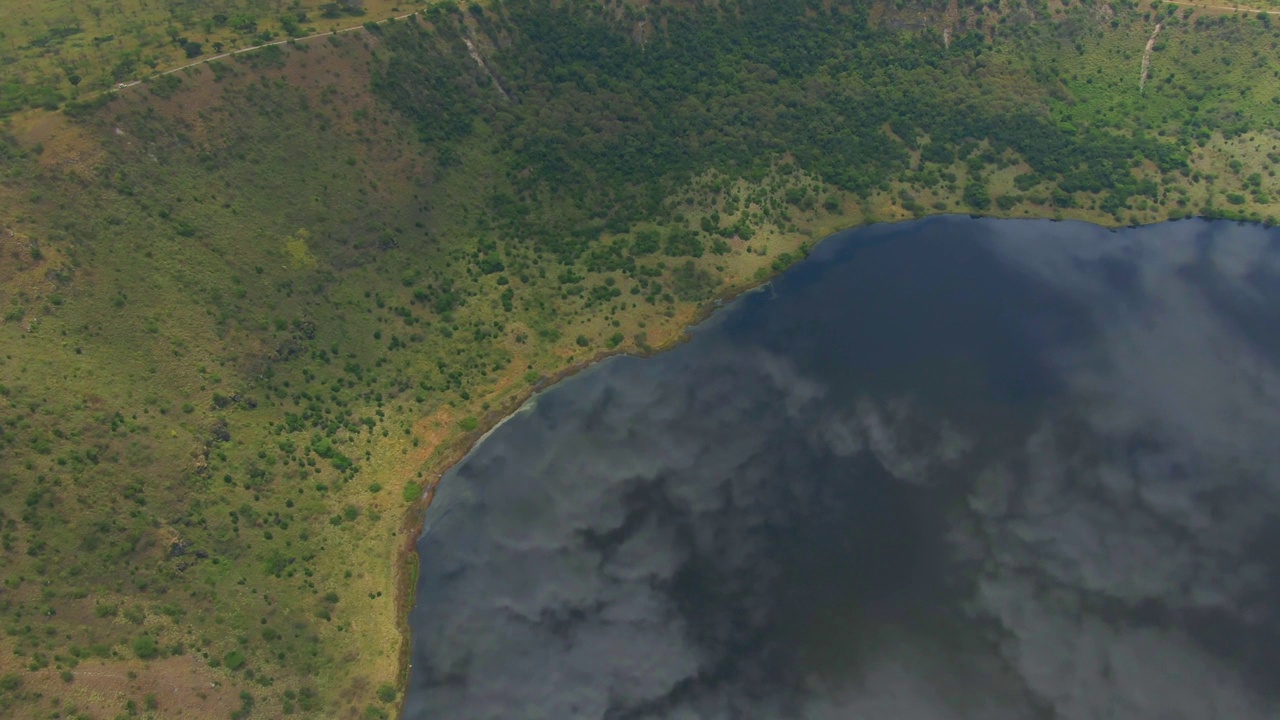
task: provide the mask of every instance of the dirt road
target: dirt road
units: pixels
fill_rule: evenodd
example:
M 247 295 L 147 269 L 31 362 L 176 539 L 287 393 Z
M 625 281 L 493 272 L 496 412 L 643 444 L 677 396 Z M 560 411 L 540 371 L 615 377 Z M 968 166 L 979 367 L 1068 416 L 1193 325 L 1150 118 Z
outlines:
M 160 77 L 193 67 L 235 55 L 274 46 L 295 42 L 304 42 L 332 35 L 346 33 L 365 29 L 365 24 L 295 38 L 288 38 L 258 45 L 241 48 L 200 59 L 195 61 L 154 74 L 146 78 L 118 83 L 112 90 L 123 90 L 137 85 L 147 80 Z M 417 13 L 413 12 L 372 22 L 376 24 L 406 19 Z

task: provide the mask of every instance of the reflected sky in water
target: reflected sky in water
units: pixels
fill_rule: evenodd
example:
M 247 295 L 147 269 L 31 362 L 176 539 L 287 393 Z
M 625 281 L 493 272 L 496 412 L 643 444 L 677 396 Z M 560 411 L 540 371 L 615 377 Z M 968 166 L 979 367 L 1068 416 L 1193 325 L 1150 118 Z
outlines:
M 945 218 L 845 232 L 821 243 L 808 260 L 697 328 L 692 341 L 656 358 L 615 358 L 551 389 L 503 425 L 443 479 L 423 536 L 406 718 L 440 720 L 609 718 L 992 719 L 1280 718 L 1280 244 L 1280 234 L 1257 227 L 1190 221 L 1112 232 L 1086 224 Z

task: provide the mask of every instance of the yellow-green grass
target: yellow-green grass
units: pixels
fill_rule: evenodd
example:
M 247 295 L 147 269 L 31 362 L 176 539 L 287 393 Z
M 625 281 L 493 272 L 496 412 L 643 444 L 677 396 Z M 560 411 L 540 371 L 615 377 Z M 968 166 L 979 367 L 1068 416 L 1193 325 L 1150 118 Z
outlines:
M 224 67 L 194 70 L 179 83 L 121 96 L 81 126 L 25 115 L 14 124 L 33 155 L 13 165 L 4 207 L 5 251 L 17 269 L 4 285 L 0 412 L 6 438 L 0 476 L 8 549 L 0 557 L 5 582 L 0 608 L 12 632 L 0 640 L 1 656 L 14 659 L 22 685 L 0 699 L 8 715 L 37 718 L 71 705 L 101 716 L 143 707 L 152 691 L 163 716 L 223 717 L 250 692 L 256 717 L 275 717 L 287 708 L 323 717 L 390 707 L 377 690 L 398 684 L 404 603 L 397 580 L 417 516 L 403 496 L 411 481 L 425 488 L 467 442 L 545 377 L 610 351 L 635 351 L 673 341 L 710 296 L 651 303 L 630 293 L 589 310 L 527 249 L 507 242 L 500 248 L 509 271 L 487 275 L 464 268 L 479 242 L 462 213 L 473 212 L 478 191 L 504 182 L 492 166 L 493 140 L 481 132 L 461 153 L 468 172 L 439 175 L 420 154 L 415 135 L 390 115 L 369 115 L 366 37 L 351 37 Z M 737 248 L 697 260 L 725 286 L 744 286 L 774 259 Z M 281 434 L 276 430 L 313 403 L 317 413 L 350 414 L 346 429 Z M 447 313 L 430 309 L 413 293 L 452 278 L 467 300 Z M 345 475 L 326 454 L 336 449 L 362 467 L 356 476 Z M 808 239 L 791 233 L 771 240 L 771 252 L 794 250 Z M 583 271 L 582 286 L 605 286 L 605 275 Z M 186 688 L 177 698 L 155 691 L 168 683 Z M 510 311 L 500 301 L 507 286 L 517 291 Z M 653 255 L 649 266 L 676 261 Z
M 71 99 L 227 52 L 279 40 L 337 31 L 416 11 L 426 4 L 420 0 L 347 0 L 353 11 L 325 13 L 324 8 L 335 3 L 312 0 L 216 0 L 197 2 L 177 2 L 137 0 L 12 0 L 0 6 L 0 114 L 25 106 L 54 105 L 64 99 Z M 189 53 L 183 41 L 200 44 Z

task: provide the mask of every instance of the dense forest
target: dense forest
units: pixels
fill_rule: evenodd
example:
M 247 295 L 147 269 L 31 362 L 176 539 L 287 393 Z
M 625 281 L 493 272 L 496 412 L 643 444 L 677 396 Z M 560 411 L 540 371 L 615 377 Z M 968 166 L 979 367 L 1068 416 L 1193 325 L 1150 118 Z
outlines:
M 393 23 L 381 30 L 387 51 L 375 87 L 393 106 L 410 117 L 447 166 L 455 143 L 464 142 L 479 122 L 505 141 L 513 195 L 495 198 L 494 212 L 506 234 L 535 240 L 569 261 L 581 255 L 602 232 L 624 232 L 637 221 L 667 217 L 661 200 L 708 166 L 733 176 L 759 179 L 775 159 L 785 155 L 835 189 L 866 198 L 875 190 L 887 191 L 894 180 L 912 179 L 927 187 L 963 185 L 967 209 L 984 212 L 992 203 L 984 182 L 989 171 L 1018 161 L 1026 165 L 1017 186 L 1049 198 L 1048 204 L 1067 208 L 1093 194 L 1097 207 L 1120 220 L 1135 196 L 1157 200 L 1161 174 L 1190 174 L 1188 159 L 1196 139 L 1215 132 L 1237 135 L 1251 128 L 1245 113 L 1185 103 L 1193 118 L 1103 115 L 1075 124 L 1052 109 L 1069 96 L 1065 62 L 1037 63 L 1037 52 L 1068 60 L 1083 40 L 1108 31 L 1092 2 L 1071 8 L 1061 26 L 1036 22 L 1049 8 L 1028 6 L 1002 19 L 996 44 L 977 26 L 948 38 L 931 27 L 919 32 L 889 32 L 871 23 L 868 3 L 737 2 L 696 10 L 665 3 L 644 11 L 583 4 L 556 6 L 518 0 L 463 9 L 441 4 L 424 13 L 426 22 Z M 570 198 L 579 213 L 540 217 L 546 192 Z M 1227 39 L 1262 17 L 1204 28 Z M 1144 15 L 1162 23 L 1180 22 L 1174 5 Z M 1186 100 L 1202 100 L 1216 89 L 1209 81 L 1203 89 L 1184 88 Z M 486 59 L 465 57 L 479 46 L 489 48 Z M 1274 113 L 1253 118 L 1273 126 Z

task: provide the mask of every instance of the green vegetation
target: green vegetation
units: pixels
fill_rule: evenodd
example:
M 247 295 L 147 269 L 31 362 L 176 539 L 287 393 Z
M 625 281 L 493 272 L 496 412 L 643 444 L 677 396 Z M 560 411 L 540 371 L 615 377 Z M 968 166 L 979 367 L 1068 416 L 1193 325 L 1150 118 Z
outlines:
M 359 26 L 369 16 L 381 18 L 408 13 L 424 4 L 391 0 L 292 0 L 287 4 L 274 0 L 204 0 L 200 2 L 148 2 L 144 0 L 89 1 L 67 0 L 11 0 L 0 7 L 0 65 L 6 68 L 0 83 L 0 115 L 27 108 L 55 108 L 62 102 L 110 88 L 119 83 L 144 79 L 159 71 L 247 47 Z
M 155 658 L 158 653 L 158 649 L 155 639 L 148 635 L 140 635 L 133 641 L 133 649 L 135 654 L 139 659 L 148 660 Z
M 0 608 L 0 656 L 18 661 L 0 677 L 0 715 L 20 717 L 170 713 L 168 688 L 185 681 L 185 717 L 388 717 L 399 694 L 401 629 L 413 568 L 399 555 L 416 534 L 422 495 L 475 436 L 564 369 L 612 351 L 646 352 L 670 343 L 713 299 L 787 268 L 829 229 L 943 211 L 1080 218 L 1119 225 L 1195 215 L 1274 221 L 1278 31 L 1257 16 L 1207 15 L 1170 5 L 1016 2 L 973 4 L 951 20 L 937 7 L 800 0 L 742 0 L 704 5 L 511 1 L 462 8 L 448 3 L 365 30 L 245 53 L 51 111 L 13 114 L 0 138 Z M 182 21 L 156 68 L 231 37 L 276 30 L 261 9 L 205 3 L 217 33 L 198 34 Z M 6 26 L 11 65 L 32 72 L 63 61 L 79 34 L 48 38 L 49 54 L 28 53 L 35 23 Z M 71 67 L 81 84 L 26 82 L 54 106 L 135 51 L 106 45 Z M 352 21 L 353 5 L 302 7 L 339 25 L 402 14 L 369 1 L 365 18 Z M 1160 21 L 1146 85 L 1138 87 L 1143 48 Z

